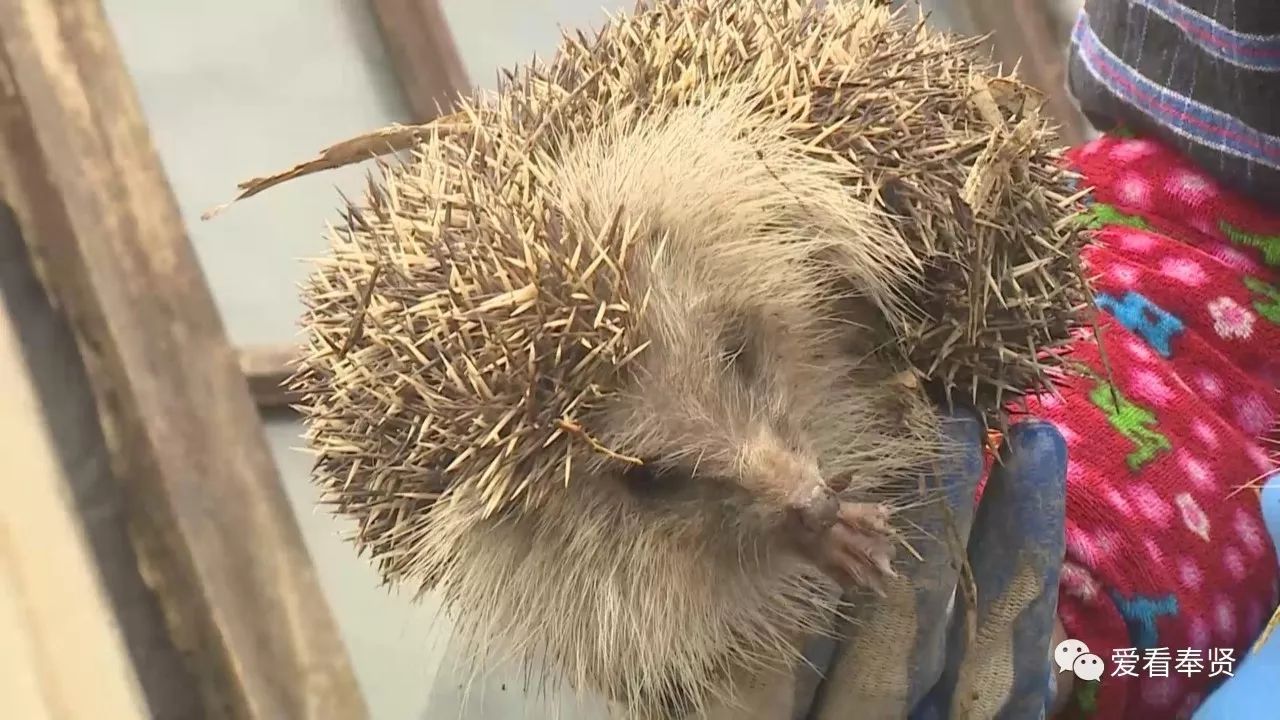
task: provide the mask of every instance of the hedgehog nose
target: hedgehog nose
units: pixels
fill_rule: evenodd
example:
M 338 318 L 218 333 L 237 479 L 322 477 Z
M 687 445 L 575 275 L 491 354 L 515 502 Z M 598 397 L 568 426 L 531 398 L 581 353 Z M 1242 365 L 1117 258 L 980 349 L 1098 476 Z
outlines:
M 827 488 L 820 486 L 795 498 L 791 505 L 791 509 L 798 517 L 803 526 L 810 531 L 816 533 L 822 533 L 836 523 L 839 506 L 839 502 L 833 493 Z

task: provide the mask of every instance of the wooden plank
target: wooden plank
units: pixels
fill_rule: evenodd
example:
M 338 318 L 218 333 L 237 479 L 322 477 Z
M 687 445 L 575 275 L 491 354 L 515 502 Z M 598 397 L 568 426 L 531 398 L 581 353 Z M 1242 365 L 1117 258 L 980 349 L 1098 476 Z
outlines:
M 427 122 L 448 111 L 460 94 L 471 91 L 470 82 L 438 0 L 369 0 L 384 41 L 413 116 L 410 121 Z
M 199 705 L 194 683 L 168 633 L 158 599 L 141 574 L 137 556 L 130 540 L 125 511 L 130 501 L 111 471 L 108 447 L 98 419 L 94 397 L 70 327 L 51 304 L 34 271 L 31 259 L 12 212 L 0 201 L 0 304 L 12 327 L 14 348 L 21 349 L 33 398 L 22 421 L 27 426 L 51 428 L 46 436 L 60 472 L 58 491 L 79 518 L 79 527 L 112 613 L 112 619 L 124 637 L 151 717 L 169 718 L 199 717 Z M 4 477 L 30 477 L 27 471 L 0 471 Z M 20 546 L 31 531 L 14 531 Z M 3 431 L 0 444 L 15 437 L 11 431 Z M 19 438 L 13 447 L 27 447 L 29 441 Z M 17 498 L 5 507 L 24 507 Z M 0 450 L 0 457 L 15 457 L 7 450 Z
M 21 342 L 19 308 L 0 301 L 0 387 L 4 387 L 4 400 L 0 404 L 0 476 L 21 481 L 6 483 L 4 503 L 0 503 L 0 699 L 6 717 L 28 720 L 143 720 L 150 717 L 129 652 L 97 568 L 95 556 L 69 491 L 68 468 L 62 463 L 57 442 L 45 420 L 42 395 Z M 9 284 L 0 287 L 8 296 Z
M 13 208 L 49 293 L 70 320 L 87 370 L 111 454 L 112 468 L 128 495 L 129 528 L 143 572 L 159 598 L 171 637 L 183 652 L 208 717 L 281 718 L 363 718 L 367 713 L 278 476 L 246 385 L 146 131 L 139 104 L 97 0 L 0 0 L 0 194 Z

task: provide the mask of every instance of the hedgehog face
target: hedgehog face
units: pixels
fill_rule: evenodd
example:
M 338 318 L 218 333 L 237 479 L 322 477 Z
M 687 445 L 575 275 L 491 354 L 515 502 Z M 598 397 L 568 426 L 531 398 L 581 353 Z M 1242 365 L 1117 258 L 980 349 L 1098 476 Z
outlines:
M 819 531 L 833 523 L 836 505 L 833 491 L 821 471 L 821 453 L 812 431 L 823 389 L 840 369 L 824 364 L 814 347 L 822 342 L 810 307 L 764 302 L 725 303 L 722 298 L 664 289 L 657 292 L 645 329 L 652 343 L 640 359 L 632 387 L 610 411 L 606 426 L 618 429 L 616 442 L 644 463 L 621 471 L 622 484 L 642 503 L 663 513 L 707 515 L 707 507 L 717 508 L 710 520 L 718 527 L 732 526 L 748 534 L 770 533 L 797 525 Z

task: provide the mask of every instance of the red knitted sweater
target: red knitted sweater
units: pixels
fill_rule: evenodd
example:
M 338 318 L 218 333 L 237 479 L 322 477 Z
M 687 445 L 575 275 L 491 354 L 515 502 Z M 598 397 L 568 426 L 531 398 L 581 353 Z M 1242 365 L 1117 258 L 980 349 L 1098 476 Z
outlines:
M 1031 399 L 1032 413 L 1056 423 L 1068 442 L 1067 547 L 1058 612 L 1069 636 L 1083 641 L 1106 662 L 1106 674 L 1099 683 L 1077 683 L 1074 714 L 1091 718 L 1185 718 L 1225 675 L 1210 663 L 1228 648 L 1238 663 L 1278 602 L 1277 558 L 1261 519 L 1256 481 L 1277 468 L 1274 454 L 1280 406 L 1280 217 L 1230 193 L 1170 150 L 1148 140 L 1105 137 L 1070 152 L 1069 159 L 1093 193 L 1090 210 L 1098 244 L 1085 252 L 1086 265 L 1093 274 L 1102 340 L 1083 334 L 1071 356 L 1090 371 L 1065 385 L 1057 396 Z

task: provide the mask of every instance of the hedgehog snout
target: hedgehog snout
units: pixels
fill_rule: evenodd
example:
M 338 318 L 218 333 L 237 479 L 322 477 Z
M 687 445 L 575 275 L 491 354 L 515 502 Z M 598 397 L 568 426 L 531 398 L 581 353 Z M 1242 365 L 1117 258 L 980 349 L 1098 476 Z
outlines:
M 774 437 L 764 434 L 756 440 L 754 451 L 748 453 L 747 471 L 744 475 L 744 485 L 766 503 L 811 532 L 822 532 L 835 523 L 839 505 L 834 491 L 824 480 L 815 462 L 787 448 Z

